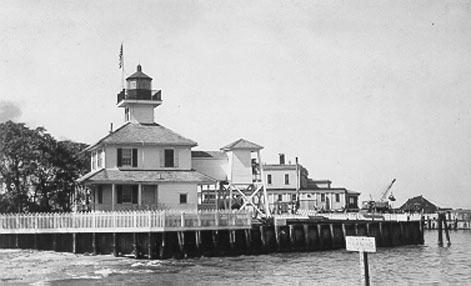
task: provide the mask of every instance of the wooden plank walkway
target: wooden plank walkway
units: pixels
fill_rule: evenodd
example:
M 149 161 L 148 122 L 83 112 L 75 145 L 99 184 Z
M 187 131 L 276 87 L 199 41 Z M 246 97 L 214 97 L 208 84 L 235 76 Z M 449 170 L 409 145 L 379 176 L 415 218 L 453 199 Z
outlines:
M 127 233 L 150 232 L 185 231 L 210 230 L 227 230 L 250 229 L 252 225 L 251 213 L 245 212 L 220 211 L 114 211 L 110 212 L 59 213 L 4 214 L 0 216 L 0 234 L 79 233 Z

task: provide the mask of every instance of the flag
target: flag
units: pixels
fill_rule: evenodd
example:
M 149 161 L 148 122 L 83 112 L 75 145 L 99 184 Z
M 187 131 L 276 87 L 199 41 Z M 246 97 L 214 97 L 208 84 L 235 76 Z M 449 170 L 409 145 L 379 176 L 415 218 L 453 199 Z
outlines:
M 121 44 L 119 56 L 119 68 L 120 70 L 123 66 L 123 44 Z

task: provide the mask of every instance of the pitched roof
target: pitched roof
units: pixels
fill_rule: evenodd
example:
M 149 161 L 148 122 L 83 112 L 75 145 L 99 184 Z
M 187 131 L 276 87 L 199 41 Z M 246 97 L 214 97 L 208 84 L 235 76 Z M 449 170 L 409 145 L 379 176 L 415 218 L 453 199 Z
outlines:
M 263 147 L 259 145 L 249 141 L 241 138 L 241 139 L 238 140 L 232 143 L 221 148 L 220 150 L 226 151 L 230 151 L 236 149 L 244 149 L 255 150 L 257 151 L 263 149 Z
M 196 142 L 186 138 L 175 132 L 167 128 L 156 123 L 147 124 L 128 122 L 122 126 L 106 136 L 87 149 L 94 149 L 96 146 L 106 144 L 135 144 L 158 145 L 193 146 L 197 146 Z
M 142 69 L 141 65 L 138 65 L 137 67 L 137 71 L 130 76 L 126 78 L 126 80 L 135 79 L 147 79 L 152 80 L 152 78 L 142 72 Z
M 82 183 L 113 183 L 111 182 L 120 183 L 213 183 L 217 180 L 193 170 L 131 170 L 109 169 L 102 169 L 98 171 L 89 173 L 78 179 L 77 182 Z
M 410 198 L 400 207 L 401 210 L 414 212 L 415 211 L 422 211 L 425 213 L 433 213 L 440 209 L 440 208 L 435 205 L 426 199 L 421 195 L 416 197 Z
M 227 155 L 224 153 L 220 151 L 193 151 L 191 152 L 192 158 L 199 158 L 218 159 L 227 159 Z

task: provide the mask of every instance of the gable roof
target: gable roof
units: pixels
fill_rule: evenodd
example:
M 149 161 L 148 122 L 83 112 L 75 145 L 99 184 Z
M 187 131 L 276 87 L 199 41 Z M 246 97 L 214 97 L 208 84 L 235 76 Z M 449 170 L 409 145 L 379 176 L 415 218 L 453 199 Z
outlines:
M 225 151 L 229 151 L 237 149 L 245 149 L 257 151 L 263 149 L 263 147 L 259 145 L 249 141 L 241 138 L 241 139 L 238 140 L 221 148 L 220 150 Z
M 81 184 L 88 183 L 163 183 L 198 183 L 202 184 L 213 183 L 217 180 L 193 170 L 133 170 L 111 169 L 102 169 L 95 172 L 91 172 L 78 179 L 77 182 Z
M 177 133 L 163 126 L 156 123 L 147 124 L 128 122 L 109 134 L 87 149 L 91 150 L 101 145 L 108 144 L 135 144 L 156 145 L 192 146 L 190 147 L 197 146 L 197 142 L 184 137 Z
M 441 209 L 426 199 L 421 195 L 416 197 L 410 198 L 400 207 L 401 210 L 406 211 L 413 212 L 417 211 L 419 212 L 423 211 L 425 213 L 434 213 L 438 210 Z

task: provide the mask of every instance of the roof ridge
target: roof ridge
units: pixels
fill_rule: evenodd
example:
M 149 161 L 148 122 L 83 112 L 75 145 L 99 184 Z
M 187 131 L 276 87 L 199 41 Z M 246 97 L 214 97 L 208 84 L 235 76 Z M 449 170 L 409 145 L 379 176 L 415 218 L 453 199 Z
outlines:
M 126 122 L 115 130 L 114 130 L 110 132 L 105 136 L 100 139 L 94 144 L 86 148 L 85 151 L 90 150 L 91 150 L 98 145 L 103 141 L 114 134 L 122 129 L 126 126 L 132 123 L 129 121 L 127 122 Z

